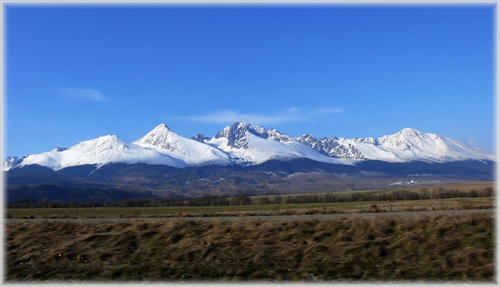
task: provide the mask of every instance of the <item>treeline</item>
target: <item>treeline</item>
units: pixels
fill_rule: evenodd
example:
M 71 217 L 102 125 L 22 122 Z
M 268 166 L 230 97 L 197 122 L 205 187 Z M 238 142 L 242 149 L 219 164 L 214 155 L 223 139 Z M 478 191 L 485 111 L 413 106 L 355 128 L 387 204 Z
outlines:
M 137 199 L 125 199 L 119 202 L 112 202 L 104 203 L 103 207 L 104 206 L 112 207 L 155 207 L 178 206 L 219 206 L 242 205 L 251 205 L 252 201 L 251 197 L 247 195 L 238 195 L 230 197 L 226 196 L 210 195 L 206 195 L 201 197 L 184 200 L 172 199 L 159 198 Z
M 41 200 L 23 200 L 8 202 L 7 204 L 7 208 L 87 208 L 105 206 L 100 203 L 93 200 L 91 201 L 83 201 L 85 202 L 75 200 L 61 201 L 47 200 L 49 199 L 45 198 Z
M 290 195 L 262 196 L 254 200 L 248 195 L 243 194 L 232 196 L 206 195 L 197 198 L 185 199 L 175 199 L 151 197 L 152 198 L 127 198 L 115 201 L 78 201 L 74 200 L 62 201 L 55 201 L 45 198 L 41 200 L 25 200 L 9 202 L 7 208 L 46 208 L 91 207 L 157 207 L 180 206 L 227 206 L 261 204 L 282 204 L 315 203 L 352 202 L 375 201 L 425 200 L 434 199 L 461 198 L 488 197 L 494 196 L 494 191 L 492 187 L 479 190 L 461 191 L 457 189 L 447 189 L 439 188 L 438 190 L 430 191 L 426 188 L 419 191 L 400 190 L 387 193 L 363 193 L 357 192 L 349 195 L 330 193 L 326 194 Z
M 285 202 L 289 204 L 292 203 L 318 203 L 341 202 L 352 202 L 375 201 L 387 201 L 410 200 L 425 200 L 436 199 L 459 198 L 482 197 L 493 197 L 493 187 L 490 187 L 479 190 L 462 191 L 455 189 L 446 189 L 440 188 L 434 191 L 430 191 L 427 189 L 423 189 L 419 191 L 400 190 L 389 193 L 363 193 L 357 192 L 348 196 L 344 195 L 329 194 L 323 195 L 305 195 L 287 196 Z
M 138 191 L 113 187 L 77 186 L 67 186 L 52 184 L 20 184 L 16 185 L 7 185 L 6 190 L 7 208 L 54 208 L 77 207 L 96 207 L 111 202 L 119 202 L 126 198 L 148 198 L 154 196 L 152 192 L 144 191 Z
M 90 201 L 79 201 L 75 200 L 63 201 L 54 201 L 46 199 L 38 200 L 24 200 L 9 202 L 8 201 L 7 208 L 77 208 L 100 207 L 157 207 L 180 206 L 219 206 L 242 205 L 248 205 L 252 204 L 252 200 L 250 196 L 246 195 L 240 195 L 229 197 L 207 195 L 202 197 L 185 200 L 161 198 L 127 198 L 117 201 L 110 201 L 98 202 L 94 200 Z

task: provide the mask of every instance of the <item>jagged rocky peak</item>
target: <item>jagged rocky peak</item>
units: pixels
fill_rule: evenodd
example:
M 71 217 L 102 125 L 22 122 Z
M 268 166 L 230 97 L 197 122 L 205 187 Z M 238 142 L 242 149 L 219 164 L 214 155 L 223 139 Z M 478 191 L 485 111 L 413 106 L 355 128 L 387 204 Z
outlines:
M 355 143 L 358 142 L 364 142 L 373 144 L 376 143 L 376 139 L 369 138 L 369 139 L 360 138 L 356 138 L 351 140 L 342 138 L 335 137 L 329 138 L 325 137 L 318 139 L 313 136 L 309 134 L 304 134 L 297 138 L 300 142 L 322 154 L 337 158 L 358 159 L 364 159 L 364 157 L 360 151 L 356 148 Z
M 296 140 L 293 138 L 276 130 L 277 129 L 269 129 L 265 131 L 265 134 L 266 138 L 270 138 L 277 141 L 284 142 L 291 142 Z
M 226 137 L 226 138 L 231 134 L 235 134 L 239 132 L 245 132 L 248 128 L 250 126 L 248 123 L 242 122 L 236 122 L 230 126 L 227 126 L 216 134 L 215 137 L 217 138 Z
M 215 137 L 216 139 L 223 138 L 227 138 L 228 142 L 228 146 L 235 148 L 246 148 L 248 144 L 248 138 L 249 134 L 265 139 L 270 139 L 281 142 L 291 142 L 295 141 L 295 139 L 274 129 L 266 129 L 260 126 L 256 126 L 245 122 L 237 122 L 232 125 L 226 127 L 218 133 L 217 133 Z
M 374 145 L 379 145 L 380 143 L 378 139 L 376 138 L 361 138 L 356 137 L 356 138 L 352 139 L 356 142 L 369 144 Z
M 207 142 L 210 138 L 205 136 L 204 134 L 198 134 L 194 135 L 191 139 L 201 143 L 205 143 L 206 140 Z
M 307 146 L 321 153 L 326 154 L 324 151 L 322 140 L 319 140 L 313 136 L 309 134 L 304 134 L 296 138 L 298 141 Z
M 2 162 L 2 169 L 3 171 L 7 171 L 11 169 L 16 167 L 21 161 L 22 163 L 22 158 L 9 156 L 3 161 Z
M 32 154 L 22 158 L 10 157 L 2 162 L 2 171 L 29 165 L 41 165 L 57 170 L 67 167 L 88 164 L 100 166 L 114 162 L 159 164 L 177 167 L 194 166 L 208 164 L 230 165 L 235 164 L 259 164 L 271 159 L 286 160 L 293 158 L 307 158 L 324 162 L 340 163 L 324 156 L 349 160 L 378 160 L 392 162 L 422 161 L 431 162 L 441 162 L 467 160 L 496 160 L 496 156 L 447 137 L 429 133 L 423 133 L 413 128 L 406 128 L 396 133 L 376 138 L 357 138 L 351 139 L 332 137 L 319 139 L 307 133 L 295 139 L 274 129 L 268 129 L 243 122 L 237 122 L 224 128 L 211 140 L 200 133 L 191 139 L 185 138 L 175 133 L 165 124 L 160 124 L 143 137 L 133 143 L 129 143 L 113 135 L 109 135 L 78 143 L 68 149 L 59 148 L 39 154 Z
M 251 126 L 250 124 L 243 122 L 237 122 L 232 125 L 224 128 L 224 129 L 217 133 L 215 137 L 216 139 L 223 138 L 227 138 L 228 146 L 235 148 L 245 148 L 248 144 L 246 139 L 247 135 L 246 134 Z
M 424 133 L 416 129 L 412 128 L 405 128 L 396 134 L 401 134 L 414 137 L 418 137 L 423 135 Z
M 54 151 L 59 151 L 59 152 L 67 150 L 67 148 L 61 147 L 57 147 L 52 150 Z
M 305 133 L 306 134 L 303 134 L 297 138 L 298 140 L 302 142 L 309 141 L 315 141 L 317 140 L 313 135 Z
M 172 137 L 175 135 L 166 124 L 163 123 L 157 126 L 143 137 L 136 141 L 135 143 L 142 145 L 148 145 L 164 149 L 171 150 L 175 149 L 175 145 L 172 141 Z

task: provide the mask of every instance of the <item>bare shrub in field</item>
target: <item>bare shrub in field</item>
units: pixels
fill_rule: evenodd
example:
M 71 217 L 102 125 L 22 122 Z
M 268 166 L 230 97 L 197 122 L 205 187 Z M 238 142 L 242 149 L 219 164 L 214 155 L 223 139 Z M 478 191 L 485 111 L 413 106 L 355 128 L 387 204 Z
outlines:
M 492 281 L 494 276 L 494 221 L 491 215 L 476 214 L 460 216 L 355 218 L 324 220 L 315 219 L 298 221 L 193 221 L 185 220 L 158 222 L 86 223 L 10 223 L 5 226 L 6 236 L 6 281 L 82 280 L 94 282 L 131 280 L 166 281 L 188 280 L 201 281 L 224 280 L 291 280 L 295 281 L 316 280 L 324 281 L 337 280 L 464 280 L 469 282 Z

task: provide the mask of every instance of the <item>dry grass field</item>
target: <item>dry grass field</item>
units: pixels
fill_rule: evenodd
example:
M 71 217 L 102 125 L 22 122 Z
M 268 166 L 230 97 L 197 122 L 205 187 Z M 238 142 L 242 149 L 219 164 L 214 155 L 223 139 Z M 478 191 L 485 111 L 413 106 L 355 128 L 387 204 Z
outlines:
M 253 204 L 238 206 L 201 206 L 77 208 L 5 209 L 6 218 L 33 219 L 14 222 L 4 221 L 5 278 L 6 282 L 81 282 L 88 283 L 111 282 L 247 282 L 357 282 L 459 282 L 466 283 L 495 282 L 495 216 L 491 214 L 425 215 L 410 217 L 391 215 L 391 212 L 478 209 L 491 209 L 496 207 L 496 199 L 492 197 L 473 197 L 420 200 L 260 204 L 260 197 L 253 197 Z M 327 219 L 294 219 L 229 221 L 225 219 L 187 220 L 186 217 L 204 217 L 327 214 L 332 213 L 348 213 L 347 218 Z M 439 188 L 467 191 L 493 187 L 491 182 L 407 189 L 414 192 L 439 192 Z M 96 221 L 48 222 L 52 218 L 130 218 L 124 222 Z M 389 216 L 362 218 L 355 214 L 384 212 Z M 374 190 L 362 192 L 376 194 L 393 192 L 395 190 Z M 146 221 L 141 218 L 176 218 L 172 220 Z M 344 196 L 351 196 L 352 192 L 346 192 Z
M 323 203 L 281 204 L 259 204 L 236 206 L 205 206 L 183 207 L 139 207 L 85 208 L 64 208 L 6 209 L 6 218 L 34 218 L 39 219 L 62 218 L 151 218 L 174 217 L 193 217 L 198 216 L 207 217 L 218 216 L 287 215 L 326 214 L 349 213 L 384 212 L 413 211 L 450 210 L 479 209 L 487 209 L 494 208 L 496 203 L 495 198 L 459 198 L 432 200 L 406 200 L 391 202 L 345 202 Z
M 491 282 L 495 279 L 494 244 L 494 216 L 482 214 L 472 214 L 459 216 L 440 216 L 352 218 L 327 220 L 247 221 L 192 221 L 184 220 L 148 222 L 138 220 L 118 223 L 107 222 L 91 223 L 33 222 L 8 223 L 5 227 L 5 278 L 7 282 L 81 282 L 151 281 L 156 282 L 185 281 L 189 282 L 206 281 L 320 281 L 325 282 L 430 281 Z
M 287 203 L 286 199 L 290 198 L 305 197 L 310 196 L 323 197 L 327 195 L 334 195 L 339 198 L 349 198 L 354 194 L 364 194 L 371 195 L 390 194 L 396 192 L 406 192 L 438 194 L 446 190 L 456 190 L 467 193 L 473 190 L 480 191 L 488 189 L 494 190 L 495 182 L 475 182 L 458 184 L 421 187 L 411 187 L 380 190 L 374 190 L 327 193 L 283 195 L 280 203 L 275 203 L 277 195 L 251 197 L 251 204 L 245 205 L 205 206 L 165 206 L 143 207 L 115 207 L 77 208 L 10 208 L 5 210 L 5 217 L 10 218 L 102 218 L 119 217 L 126 218 L 206 216 L 241 216 L 264 215 L 291 215 L 314 214 L 349 213 L 378 212 L 416 211 L 447 210 L 482 209 L 495 208 L 495 197 L 485 197 L 441 198 L 412 200 L 378 201 L 370 200 L 366 201 L 291 203 Z M 262 204 L 260 200 L 264 198 L 273 203 Z

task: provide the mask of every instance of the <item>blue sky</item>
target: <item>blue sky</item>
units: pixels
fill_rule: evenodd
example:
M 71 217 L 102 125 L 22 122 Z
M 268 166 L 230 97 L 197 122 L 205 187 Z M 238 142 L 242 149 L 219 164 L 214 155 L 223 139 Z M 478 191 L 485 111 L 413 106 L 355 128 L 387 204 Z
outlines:
M 436 5 L 430 6 L 402 5 L 273 5 L 109 6 L 49 6 L 4 5 L 5 86 L 4 90 L 5 154 L 19 156 L 51 150 L 56 147 L 68 147 L 82 141 L 113 133 L 131 143 L 161 123 L 165 123 L 175 132 L 188 138 L 200 132 L 210 137 L 232 122 L 245 121 L 294 136 L 308 133 L 318 137 L 377 137 L 397 132 L 407 127 L 451 137 L 493 152 L 495 145 L 496 92 L 495 87 L 495 8 L 492 4 L 479 6 Z

